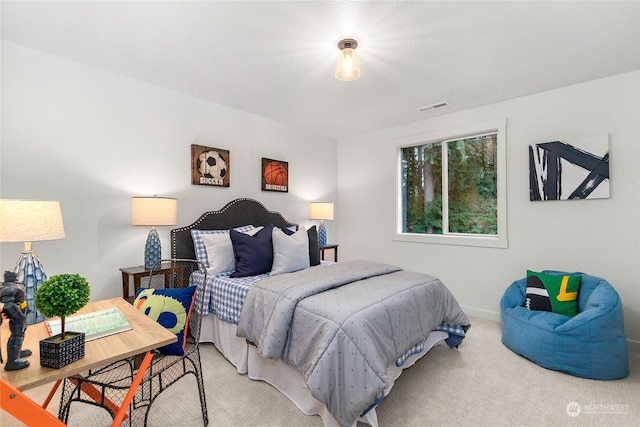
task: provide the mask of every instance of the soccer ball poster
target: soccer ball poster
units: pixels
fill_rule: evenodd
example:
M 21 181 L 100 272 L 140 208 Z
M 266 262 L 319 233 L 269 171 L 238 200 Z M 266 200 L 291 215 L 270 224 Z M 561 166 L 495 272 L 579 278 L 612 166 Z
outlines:
M 288 192 L 288 162 L 270 159 L 266 158 L 262 158 L 261 167 L 261 187 L 262 191 Z
M 208 147 L 192 144 L 191 147 L 191 170 L 192 184 L 197 185 L 203 185 L 229 187 L 230 183 L 230 155 L 228 150 Z

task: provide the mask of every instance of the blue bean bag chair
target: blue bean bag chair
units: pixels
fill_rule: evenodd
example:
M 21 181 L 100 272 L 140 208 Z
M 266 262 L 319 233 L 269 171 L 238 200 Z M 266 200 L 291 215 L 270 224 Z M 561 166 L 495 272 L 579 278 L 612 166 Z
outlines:
M 555 275 L 582 275 L 577 298 L 577 315 L 572 317 L 548 311 L 536 311 L 524 307 L 527 279 L 525 278 L 516 281 L 509 286 L 501 299 L 502 341 L 508 348 L 545 368 L 564 372 L 575 376 L 594 379 L 605 380 L 625 378 L 629 374 L 627 345 L 624 327 L 622 304 L 618 294 L 608 282 L 600 278 L 581 273 L 571 273 L 547 270 L 541 273 Z

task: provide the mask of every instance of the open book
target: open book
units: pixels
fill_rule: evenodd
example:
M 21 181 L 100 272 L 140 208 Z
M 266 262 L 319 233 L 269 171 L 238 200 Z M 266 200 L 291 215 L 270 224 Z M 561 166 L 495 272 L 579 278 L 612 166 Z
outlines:
M 85 332 L 85 341 L 88 341 L 132 329 L 123 313 L 117 308 L 114 307 L 84 314 L 65 317 L 65 328 L 66 332 Z M 45 321 L 50 337 L 61 333 L 61 321 L 59 318 Z

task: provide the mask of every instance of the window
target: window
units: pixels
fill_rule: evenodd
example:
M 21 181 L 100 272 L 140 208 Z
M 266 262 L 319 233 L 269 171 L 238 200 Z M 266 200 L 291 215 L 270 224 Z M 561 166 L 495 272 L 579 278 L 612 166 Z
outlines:
M 398 222 L 396 240 L 495 247 L 507 247 L 506 233 L 505 172 L 505 149 L 504 136 L 506 122 L 484 124 L 426 135 L 420 135 L 404 139 L 399 149 Z

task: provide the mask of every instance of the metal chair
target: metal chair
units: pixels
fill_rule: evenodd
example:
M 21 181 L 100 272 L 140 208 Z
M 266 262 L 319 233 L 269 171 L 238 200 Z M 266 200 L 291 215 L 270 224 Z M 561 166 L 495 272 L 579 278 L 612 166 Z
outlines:
M 208 416 L 200 356 L 199 343 L 204 299 L 202 293 L 203 287 L 197 287 L 188 325 L 184 355 L 180 356 L 162 354 L 156 351 L 142 381 L 137 389 L 125 419 L 122 424 L 132 426 L 147 426 L 149 410 L 156 398 L 173 384 L 188 374 L 193 374 L 196 378 L 204 426 L 208 426 Z M 111 364 L 64 380 L 58 417 L 67 424 L 72 402 L 81 402 L 102 407 L 114 418 L 119 406 L 118 402 L 123 402 L 134 376 L 141 357 L 135 357 Z M 192 281 L 191 273 L 198 270 L 203 278 L 202 283 L 206 283 L 206 269 L 202 263 L 196 260 L 174 259 L 165 259 L 157 262 L 150 271 L 149 280 L 149 287 L 158 288 L 182 288 L 190 286 Z

